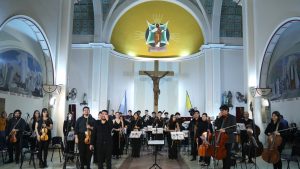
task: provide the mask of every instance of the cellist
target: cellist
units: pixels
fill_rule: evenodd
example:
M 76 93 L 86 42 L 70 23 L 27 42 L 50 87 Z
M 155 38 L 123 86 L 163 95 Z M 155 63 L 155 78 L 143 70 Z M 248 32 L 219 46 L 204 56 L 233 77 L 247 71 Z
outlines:
M 287 132 L 278 132 L 278 130 L 282 130 L 288 128 L 284 126 L 284 125 L 281 121 L 280 117 L 280 113 L 278 111 L 274 111 L 272 114 L 272 117 L 270 122 L 267 126 L 265 133 L 267 136 L 271 136 L 272 134 L 279 135 L 282 137 L 284 137 L 283 135 Z M 276 169 L 281 169 L 282 167 L 281 157 L 279 157 L 279 161 L 277 163 L 273 164 L 273 168 Z M 280 155 L 284 147 L 285 143 L 284 139 L 282 139 L 282 142 L 280 146 L 278 146 L 279 155 Z
M 230 169 L 231 163 L 231 154 L 230 154 L 232 146 L 235 140 L 234 139 L 234 133 L 236 130 L 236 126 L 235 128 L 236 122 L 236 117 L 230 114 L 229 113 L 229 107 L 226 105 L 222 105 L 220 108 L 220 112 L 216 120 L 215 121 L 215 126 L 217 130 L 219 130 L 220 133 L 225 133 L 227 134 L 229 138 L 225 144 L 225 146 L 227 153 L 226 157 L 222 160 L 223 162 L 223 169 Z M 227 128 L 228 129 L 223 129 L 223 128 Z
M 204 134 L 203 133 L 207 132 L 206 137 L 210 137 L 208 136 L 211 135 L 213 131 L 211 122 L 209 120 L 209 116 L 208 118 L 207 113 L 202 113 L 202 118 L 201 116 L 202 120 L 200 122 L 199 129 L 198 129 L 200 136 L 198 139 L 198 143 L 199 145 L 203 143 L 203 140 L 201 139 L 205 139 L 200 137 Z M 210 158 L 212 158 L 206 154 L 204 157 L 201 157 L 200 155 L 200 162 L 204 161 L 204 163 L 200 165 L 203 166 L 209 166 L 210 162 Z

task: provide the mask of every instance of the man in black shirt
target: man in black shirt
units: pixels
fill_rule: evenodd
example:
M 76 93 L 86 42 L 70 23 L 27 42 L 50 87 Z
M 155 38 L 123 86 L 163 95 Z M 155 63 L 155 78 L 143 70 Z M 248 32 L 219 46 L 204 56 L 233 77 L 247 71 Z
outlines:
M 15 110 L 14 113 L 14 117 L 9 120 L 6 129 L 6 134 L 8 137 L 8 144 L 9 160 L 5 162 L 8 163 L 14 162 L 13 161 L 13 148 L 15 148 L 15 159 L 17 164 L 19 163 L 20 151 L 22 147 L 22 134 L 25 129 L 26 123 L 24 119 L 22 118 L 21 117 L 21 110 Z
M 90 143 L 87 141 L 92 138 L 90 138 L 89 132 L 93 130 L 93 128 L 95 120 L 90 114 L 90 112 L 89 107 L 84 107 L 83 110 L 83 116 L 79 117 L 76 122 L 75 127 L 75 143 L 78 144 L 79 153 L 80 157 L 81 165 L 81 169 L 84 169 L 85 164 L 87 167 L 87 169 L 90 169 L 90 165 L 92 153 L 92 151 L 90 151 Z
M 98 159 L 97 158 L 98 164 L 98 169 L 103 169 L 103 163 L 106 162 L 106 165 L 107 169 L 111 169 L 112 168 L 111 164 L 112 150 L 113 142 L 111 133 L 113 128 L 113 124 L 111 120 L 110 120 L 108 116 L 108 113 L 105 109 L 98 113 L 101 114 L 101 120 L 97 120 L 95 123 L 91 141 L 90 150 L 94 150 L 95 145 L 96 147 L 96 152 Z
M 241 130 L 240 133 L 241 138 L 242 152 L 242 158 L 243 156 L 242 162 L 246 161 L 245 160 L 246 155 L 248 155 L 249 161 L 250 162 L 252 162 L 252 153 L 248 152 L 246 152 L 246 143 L 249 139 L 247 132 L 247 130 Z M 251 119 L 249 119 L 249 114 L 248 112 L 244 112 L 243 117 L 240 122 L 244 124 L 246 128 L 251 128 L 253 131 L 254 127 L 253 124 L 253 120 Z

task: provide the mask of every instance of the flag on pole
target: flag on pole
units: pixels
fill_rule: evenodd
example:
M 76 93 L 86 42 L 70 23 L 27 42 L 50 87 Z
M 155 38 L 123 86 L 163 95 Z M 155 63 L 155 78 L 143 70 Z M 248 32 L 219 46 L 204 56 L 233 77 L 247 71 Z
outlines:
M 125 90 L 125 94 L 123 98 L 121 103 L 120 104 L 118 111 L 119 113 L 120 111 L 123 115 L 127 115 L 127 103 L 126 92 Z
M 189 110 L 192 108 L 192 104 L 188 93 L 186 90 L 186 109 Z

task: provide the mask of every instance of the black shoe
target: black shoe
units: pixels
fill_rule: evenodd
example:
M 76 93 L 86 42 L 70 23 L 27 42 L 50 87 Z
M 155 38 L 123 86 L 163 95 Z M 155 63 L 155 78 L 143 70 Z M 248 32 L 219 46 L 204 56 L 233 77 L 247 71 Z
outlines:
M 4 163 L 7 164 L 14 162 L 13 161 L 13 160 L 9 160 Z
M 189 161 L 195 161 L 196 159 L 197 158 L 193 158 Z

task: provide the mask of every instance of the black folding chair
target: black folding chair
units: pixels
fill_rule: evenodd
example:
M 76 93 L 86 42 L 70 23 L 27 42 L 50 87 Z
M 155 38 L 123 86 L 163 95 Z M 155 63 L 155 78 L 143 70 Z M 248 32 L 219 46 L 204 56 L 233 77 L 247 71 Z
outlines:
M 54 137 L 53 137 L 51 141 L 52 145 L 51 143 L 52 147 L 51 146 L 52 151 L 51 162 L 52 162 L 55 149 L 56 150 L 58 150 L 59 154 L 60 162 L 62 162 L 61 157 L 61 152 L 63 152 L 64 148 L 63 144 L 62 137 L 58 136 Z

